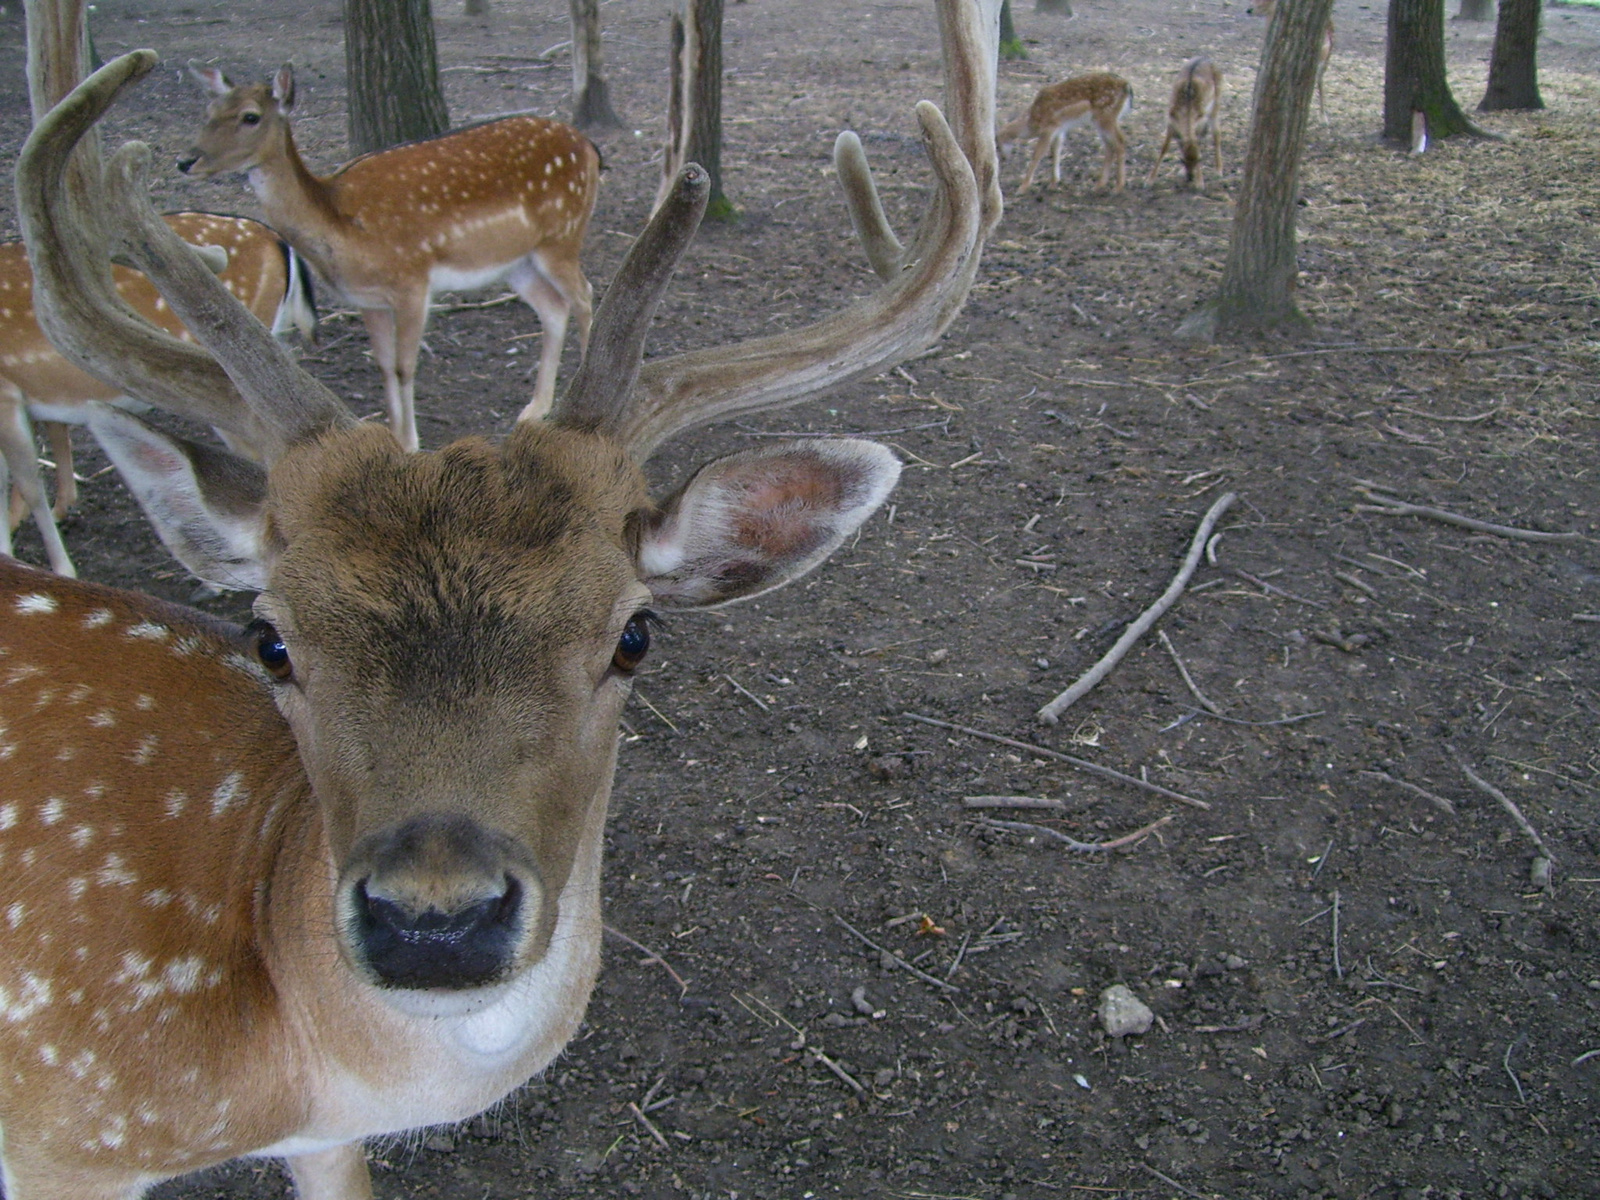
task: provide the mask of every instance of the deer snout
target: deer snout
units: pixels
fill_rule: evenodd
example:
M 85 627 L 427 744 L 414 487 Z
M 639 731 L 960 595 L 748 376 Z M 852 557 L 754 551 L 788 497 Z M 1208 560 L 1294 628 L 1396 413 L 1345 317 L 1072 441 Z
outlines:
M 508 839 L 465 817 L 418 817 L 362 840 L 354 852 L 341 893 L 341 923 L 346 950 L 361 973 L 377 986 L 390 989 L 464 991 L 503 982 L 514 972 L 537 921 L 542 894 L 536 870 Z
M 177 170 L 188 175 L 199 162 L 203 156 L 202 152 L 197 148 L 191 148 L 176 160 Z

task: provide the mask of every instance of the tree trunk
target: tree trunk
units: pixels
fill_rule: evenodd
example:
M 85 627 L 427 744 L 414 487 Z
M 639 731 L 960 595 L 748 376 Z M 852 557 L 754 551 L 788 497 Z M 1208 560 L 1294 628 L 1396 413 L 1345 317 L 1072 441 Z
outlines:
M 1070 0 L 1035 0 L 1034 12 L 1059 16 L 1070 18 L 1074 15 Z
M 1487 88 L 1478 111 L 1539 110 L 1545 107 L 1539 92 L 1536 59 L 1541 17 L 1541 0 L 1501 0 Z
M 1494 18 L 1495 0 L 1461 0 L 1460 7 L 1455 19 L 1462 21 L 1487 21 Z
M 683 163 L 696 162 L 706 170 L 711 185 L 705 220 L 730 220 L 737 212 L 723 191 L 720 170 L 722 74 L 721 31 L 724 0 L 685 0 L 682 12 L 674 14 L 671 30 L 671 90 L 669 94 L 668 134 L 661 187 L 655 200 L 658 207 Z
M 1391 0 L 1388 12 L 1388 30 L 1384 96 L 1383 138 L 1392 142 L 1410 144 L 1415 110 L 1424 113 L 1429 139 L 1435 141 L 1461 134 L 1481 135 L 1453 98 L 1446 77 L 1444 50 L 1444 0 Z
M 90 52 L 85 0 L 26 0 L 24 9 L 28 83 L 32 117 L 35 122 L 89 75 Z M 97 125 L 80 141 L 69 162 L 66 183 L 69 210 L 83 223 L 94 220 L 99 208 L 101 168 L 100 139 Z
M 602 30 L 599 11 L 599 0 L 570 0 L 572 36 L 573 104 L 573 124 L 582 129 L 619 128 L 624 124 L 612 108 L 602 66 Z
M 352 154 L 363 154 L 405 142 L 435 136 L 449 128 L 448 112 L 439 81 L 436 47 L 429 0 L 344 0 L 345 46 L 348 98 L 348 137 Z
M 1000 13 L 999 57 L 1003 60 L 1023 60 L 1027 58 L 1027 52 L 1015 28 L 1012 13 L 1011 0 L 1003 0 Z
M 487 16 L 490 11 L 489 0 L 465 0 L 463 9 L 464 15 L 471 17 L 480 17 Z
M 1333 0 L 1280 0 L 1269 22 L 1255 88 L 1250 139 L 1219 295 L 1180 324 L 1177 336 L 1209 341 L 1217 336 L 1307 323 L 1294 300 L 1297 277 L 1295 216 L 1298 197 L 1298 175 L 1319 65 L 1321 45 Z

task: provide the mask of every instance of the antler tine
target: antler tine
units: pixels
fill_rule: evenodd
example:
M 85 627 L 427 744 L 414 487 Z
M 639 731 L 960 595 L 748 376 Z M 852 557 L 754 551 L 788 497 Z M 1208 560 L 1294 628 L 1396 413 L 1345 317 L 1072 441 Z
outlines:
M 616 433 L 637 457 L 645 458 L 675 433 L 741 412 L 780 407 L 839 383 L 874 373 L 929 346 L 958 314 L 976 272 L 982 241 L 1001 215 L 993 141 L 992 64 L 998 21 L 998 0 L 938 0 L 949 99 L 958 136 L 936 106 L 922 101 L 916 112 L 938 187 L 910 248 L 900 247 L 884 217 L 857 141 L 842 137 L 836 145 L 836 163 L 856 227 L 875 270 L 886 281 L 877 292 L 807 327 L 730 346 L 690 352 L 643 364 L 629 408 Z
M 229 430 L 271 456 L 305 429 L 284 428 L 282 415 L 264 402 L 275 393 L 267 389 L 251 404 L 215 358 L 147 324 L 119 300 L 109 274 L 114 228 L 83 228 L 67 217 L 63 175 L 74 147 L 126 88 L 149 72 L 158 62 L 153 51 L 136 51 L 105 65 L 38 121 L 19 158 L 16 173 L 19 218 L 34 270 L 36 314 L 50 339 L 75 364 L 131 394 L 174 413 Z M 106 173 L 108 222 L 123 225 L 115 250 L 150 275 L 175 311 L 198 338 L 215 340 L 215 327 L 227 324 L 240 331 L 258 325 L 191 251 L 149 208 L 146 192 L 149 149 L 136 144 L 131 155 L 120 155 Z M 281 375 L 265 386 L 298 397 L 300 407 L 320 413 L 329 421 L 353 419 L 333 395 L 289 362 L 295 376 Z M 275 344 L 270 350 L 287 358 Z
M 656 310 L 677 265 L 700 225 L 710 193 L 710 175 L 696 163 L 686 165 L 634 244 L 613 279 L 595 315 L 585 358 L 550 417 L 569 426 L 611 430 L 625 415 L 625 408 L 639 375 L 644 342 Z

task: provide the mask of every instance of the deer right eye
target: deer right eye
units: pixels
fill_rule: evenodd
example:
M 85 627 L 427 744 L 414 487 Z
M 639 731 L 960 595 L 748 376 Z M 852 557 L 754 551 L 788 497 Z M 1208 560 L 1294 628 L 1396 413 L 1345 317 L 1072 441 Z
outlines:
M 266 671 L 276 680 L 284 682 L 292 678 L 293 668 L 287 646 L 274 626 L 268 622 L 259 620 L 251 624 L 250 632 L 253 637 L 256 657 Z
M 242 124 L 247 125 L 256 125 L 260 123 L 261 119 L 261 115 L 253 112 L 247 112 L 242 115 L 240 119 Z

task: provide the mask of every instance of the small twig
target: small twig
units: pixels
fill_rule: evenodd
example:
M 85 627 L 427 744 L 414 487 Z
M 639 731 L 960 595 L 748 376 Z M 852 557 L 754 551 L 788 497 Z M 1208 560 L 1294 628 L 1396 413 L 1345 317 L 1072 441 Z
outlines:
M 1221 715 L 1221 708 L 1202 693 L 1191 677 L 1185 665 L 1164 629 L 1157 631 L 1157 636 L 1170 655 L 1181 677 L 1193 696 L 1208 711 L 1215 715 Z
M 1049 798 L 1017 796 L 983 795 L 963 797 L 963 807 L 970 809 L 1037 809 L 1060 810 L 1066 807 L 1063 801 Z
M 1272 727 L 1289 725 L 1324 715 L 1327 710 L 1317 710 L 1274 720 L 1262 721 L 1255 721 L 1232 717 L 1224 714 L 1193 709 L 1186 718 L 1180 719 L 1180 724 L 1197 717 L 1203 716 L 1229 724 L 1251 727 Z M 1166 726 L 1163 730 L 1173 727 Z
M 1326 846 L 1322 855 L 1318 859 L 1312 877 L 1313 882 L 1318 877 L 1328 861 L 1335 844 L 1334 840 L 1330 839 Z
M 628 944 L 647 956 L 640 965 L 660 965 L 680 988 L 680 999 L 688 992 L 689 986 L 673 969 L 662 956 L 628 935 L 608 925 L 603 925 L 604 932 Z
M 1418 786 L 1397 778 L 1383 771 L 1362 770 L 1359 774 L 1372 776 L 1383 780 L 1403 790 L 1424 798 L 1448 814 L 1453 816 L 1457 813 L 1454 804 L 1446 798 L 1433 794 Z
M 1079 769 L 1166 797 L 1170 799 L 1202 809 L 1211 809 L 1210 802 L 1193 798 L 1149 782 L 1080 758 L 1029 743 L 962 725 L 908 712 L 901 714 L 904 718 L 1020 749 L 1050 759 L 1067 763 Z
M 1217 500 L 1203 518 L 1193 538 L 1181 568 L 1161 597 L 1130 624 L 1109 652 L 1071 686 L 1042 708 L 1037 715 L 1042 722 L 1053 725 L 1058 722 L 1060 713 L 1099 683 L 1132 647 L 1179 598 L 1198 565 L 1200 557 L 1218 520 L 1237 499 L 1237 493 L 1229 492 Z
M 1476 774 L 1455 748 L 1447 743 L 1446 749 L 1470 781 L 1481 790 L 1498 801 L 1544 857 L 1554 862 L 1555 858 L 1538 833 L 1513 801 L 1500 790 Z
M 1527 1098 L 1524 1090 L 1515 1072 L 1510 1065 L 1510 1060 L 1513 1052 L 1527 1037 L 1526 1032 L 1520 1034 L 1513 1042 L 1509 1044 L 1502 1061 L 1503 1068 L 1515 1086 L 1520 1102 L 1526 1106 Z
M 1358 578 L 1346 572 L 1337 572 L 1333 572 L 1334 578 L 1364 593 L 1374 600 L 1379 598 L 1376 590 Z
M 1343 980 L 1344 974 L 1340 957 L 1340 897 L 1339 890 L 1335 887 L 1332 898 L 1332 942 L 1333 960 L 1337 978 Z
M 1575 621 L 1590 623 L 1600 623 L 1600 614 L 1580 613 L 1576 613 L 1570 618 Z
M 868 938 L 836 912 L 829 910 L 822 910 L 828 912 L 838 924 L 867 946 L 924 981 L 950 992 L 961 992 L 960 988 L 937 978 L 912 965 L 898 955 Z
M 1108 842 L 1094 843 L 1083 842 L 1048 827 L 1026 822 L 1004 821 L 985 817 L 979 819 L 979 824 L 986 827 L 1009 831 L 1041 834 L 1065 844 L 1070 850 L 1084 852 L 1106 851 L 1123 847 L 1138 841 L 1175 819 L 1169 814 L 1129 834 Z
M 1500 405 L 1475 415 L 1467 416 L 1455 416 L 1431 413 L 1401 405 L 1396 405 L 1395 410 L 1426 419 L 1443 422 L 1470 424 L 1480 422 L 1496 415 L 1506 406 Z
M 962 941 L 954 960 L 946 973 L 946 979 L 951 978 L 960 967 L 971 941 L 972 934 L 969 930 L 963 937 Z
M 1581 540 L 1582 534 L 1576 531 L 1552 532 L 1522 529 L 1479 520 L 1434 507 L 1417 505 L 1378 494 L 1365 486 L 1357 486 L 1355 490 L 1374 501 L 1373 505 L 1354 505 L 1354 511 L 1379 513 L 1395 516 L 1415 516 L 1424 517 L 1460 527 L 1507 538 L 1537 542 L 1569 542 Z
M 1204 1194 L 1191 1189 L 1168 1176 L 1146 1163 L 1141 1162 L 1137 1164 L 1167 1185 L 1197 1200 L 1210 1200 Z
M 1249 582 L 1271 593 L 1279 595 L 1287 599 L 1319 609 L 1327 609 L 1328 605 L 1323 602 L 1303 597 L 1276 586 L 1245 571 L 1235 568 L 1235 574 Z
M 811 1055 L 825 1066 L 854 1091 L 859 1095 L 865 1094 L 866 1089 L 837 1063 L 821 1051 L 812 1046 L 810 1050 Z
M 1570 1064 L 1572 1066 L 1578 1066 L 1585 1062 L 1595 1058 L 1600 1057 L 1600 1048 L 1587 1051 L 1573 1058 Z
M 636 699 L 675 733 L 682 733 L 677 726 L 648 700 L 636 686 L 631 694 Z
M 633 1116 L 659 1145 L 663 1149 L 670 1149 L 670 1145 L 657 1127 L 642 1110 L 637 1103 L 630 1101 L 627 1106 Z
M 771 709 L 767 703 L 744 687 L 730 675 L 724 673 L 723 677 L 736 691 L 756 704 L 762 711 L 770 713 Z

